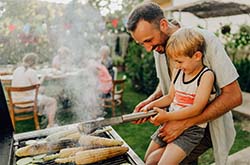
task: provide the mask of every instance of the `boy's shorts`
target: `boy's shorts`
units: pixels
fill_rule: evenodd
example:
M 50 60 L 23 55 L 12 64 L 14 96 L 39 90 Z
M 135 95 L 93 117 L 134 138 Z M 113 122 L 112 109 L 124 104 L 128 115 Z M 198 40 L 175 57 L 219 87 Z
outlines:
M 194 148 L 199 144 L 201 140 L 204 136 L 205 130 L 205 128 L 202 128 L 198 126 L 193 126 L 183 132 L 182 134 L 173 141 L 173 143 L 180 147 L 186 154 L 187 155 L 189 155 Z M 158 144 L 162 147 L 166 146 L 167 144 L 166 142 L 162 140 L 162 138 L 158 136 L 160 127 L 156 130 L 156 131 L 151 137 L 151 138 L 154 142 Z

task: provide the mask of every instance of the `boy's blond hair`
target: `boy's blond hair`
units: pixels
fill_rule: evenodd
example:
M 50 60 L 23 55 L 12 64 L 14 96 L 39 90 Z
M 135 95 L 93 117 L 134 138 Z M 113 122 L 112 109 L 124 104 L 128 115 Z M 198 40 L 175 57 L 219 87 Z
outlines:
M 171 36 L 168 41 L 166 45 L 166 51 L 167 55 L 171 57 L 186 56 L 191 57 L 198 51 L 200 51 L 204 56 L 205 48 L 205 40 L 203 36 L 198 32 L 195 30 L 191 28 L 181 28 L 178 30 L 173 34 Z

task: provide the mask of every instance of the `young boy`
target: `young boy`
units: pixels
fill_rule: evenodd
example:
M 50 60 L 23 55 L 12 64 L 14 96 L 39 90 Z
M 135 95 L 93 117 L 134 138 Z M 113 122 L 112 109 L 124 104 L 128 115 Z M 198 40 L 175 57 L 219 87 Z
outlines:
M 204 65 L 202 60 L 205 52 L 205 40 L 201 34 L 193 29 L 189 28 L 181 28 L 174 33 L 169 39 L 166 46 L 166 53 L 174 63 L 175 67 L 173 71 L 172 81 L 170 87 L 169 93 L 145 106 L 142 110 L 146 111 L 152 109 L 156 110 L 158 114 L 149 120 L 154 124 L 159 125 L 171 120 L 183 120 L 200 114 L 208 103 L 213 97 L 212 92 L 215 79 L 213 72 Z M 188 129 L 176 139 L 170 143 L 166 144 L 158 135 L 158 132 L 152 136 L 152 141 L 145 157 L 146 164 L 157 164 L 161 165 L 172 164 L 178 164 L 198 145 L 204 134 L 207 123 L 203 123 L 192 127 Z M 160 108 L 168 107 L 169 106 L 168 112 Z M 157 153 L 153 153 L 156 151 L 157 149 Z

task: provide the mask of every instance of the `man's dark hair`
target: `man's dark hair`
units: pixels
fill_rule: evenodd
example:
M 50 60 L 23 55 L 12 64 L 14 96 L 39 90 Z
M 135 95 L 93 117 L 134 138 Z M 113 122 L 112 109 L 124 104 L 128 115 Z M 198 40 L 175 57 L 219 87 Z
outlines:
M 144 20 L 150 23 L 152 23 L 158 27 L 159 27 L 159 23 L 162 18 L 164 18 L 164 13 L 160 6 L 155 3 L 151 2 L 149 3 L 144 3 L 138 6 L 130 13 L 127 24 L 127 30 L 129 31 L 133 31 L 136 29 L 137 25 L 140 20 Z

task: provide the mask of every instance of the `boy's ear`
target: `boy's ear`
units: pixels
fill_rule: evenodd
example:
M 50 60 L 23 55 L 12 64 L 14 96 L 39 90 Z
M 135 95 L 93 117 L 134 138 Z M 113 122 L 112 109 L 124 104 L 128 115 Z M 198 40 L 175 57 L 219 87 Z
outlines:
M 164 18 L 160 20 L 160 29 L 162 32 L 166 32 L 168 27 L 168 21 Z
M 194 55 L 195 59 L 200 60 L 202 60 L 203 55 L 202 52 L 198 51 L 197 52 L 196 51 Z

